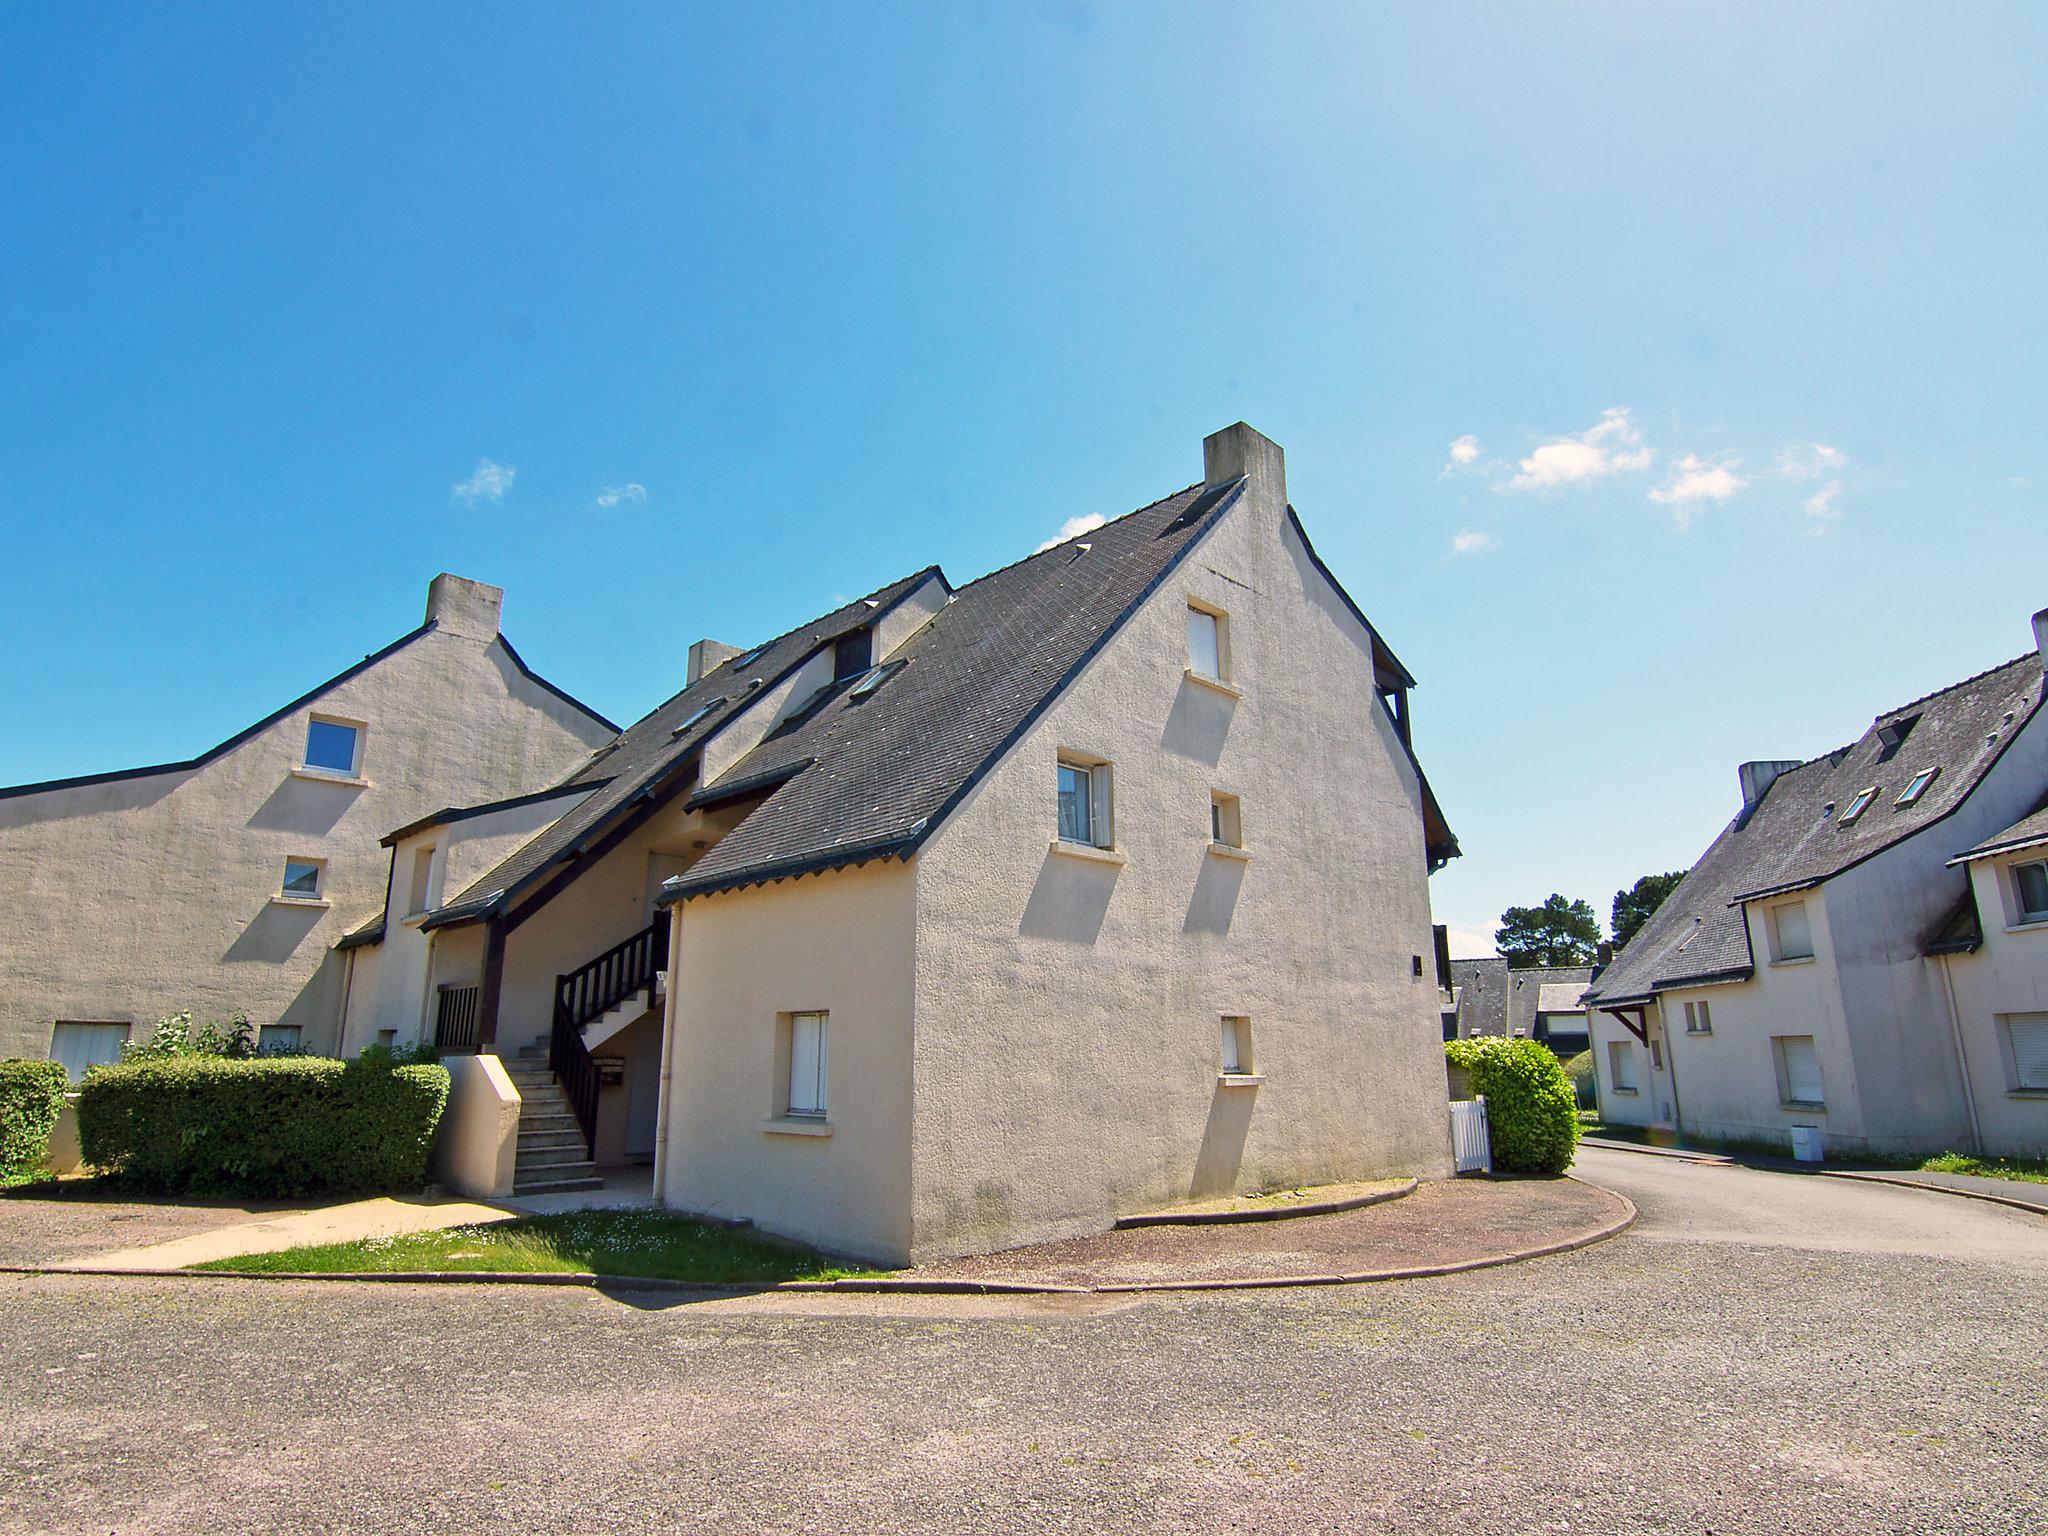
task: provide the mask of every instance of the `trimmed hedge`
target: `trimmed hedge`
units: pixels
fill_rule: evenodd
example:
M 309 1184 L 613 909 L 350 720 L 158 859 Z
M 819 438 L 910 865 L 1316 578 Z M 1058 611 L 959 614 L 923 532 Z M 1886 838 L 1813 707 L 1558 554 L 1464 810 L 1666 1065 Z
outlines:
M 129 1061 L 98 1068 L 85 1079 L 78 1108 L 84 1161 L 151 1192 L 231 1194 L 258 1197 L 377 1192 L 420 1187 L 426 1180 L 428 1158 L 449 1091 L 449 1074 L 440 1066 L 393 1067 L 386 1061 L 296 1057 L 248 1059 L 184 1056 Z
M 0 1179 L 30 1173 L 42 1164 L 47 1154 L 50 1135 L 61 1113 L 69 1083 L 68 1073 L 60 1063 L 46 1060 L 0 1059 Z
M 1560 1174 L 1572 1164 L 1579 1135 L 1575 1092 L 1553 1052 L 1537 1040 L 1483 1037 L 1447 1042 L 1445 1049 L 1449 1064 L 1465 1071 L 1471 1092 L 1486 1099 L 1494 1168 L 1500 1172 Z
M 1577 1053 L 1564 1061 L 1563 1068 L 1573 1088 L 1578 1107 L 1582 1110 L 1595 1110 L 1598 1106 L 1594 1063 L 1591 1050 Z

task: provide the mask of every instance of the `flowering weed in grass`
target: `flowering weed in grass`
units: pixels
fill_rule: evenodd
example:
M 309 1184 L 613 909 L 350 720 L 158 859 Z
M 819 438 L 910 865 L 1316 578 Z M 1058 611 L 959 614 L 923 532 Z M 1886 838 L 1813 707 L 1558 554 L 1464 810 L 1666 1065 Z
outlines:
M 250 1272 L 412 1272 L 577 1273 L 745 1284 L 841 1278 L 875 1271 L 848 1268 L 799 1245 L 665 1211 L 588 1210 L 233 1257 L 199 1264 L 196 1269 Z

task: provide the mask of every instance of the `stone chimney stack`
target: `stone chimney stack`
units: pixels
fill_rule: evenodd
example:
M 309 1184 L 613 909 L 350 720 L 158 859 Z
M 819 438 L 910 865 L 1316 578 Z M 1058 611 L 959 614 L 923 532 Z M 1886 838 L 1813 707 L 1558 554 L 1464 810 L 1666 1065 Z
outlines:
M 1749 809 L 1759 801 L 1778 776 L 1801 765 L 1800 760 L 1757 760 L 1743 763 L 1737 768 L 1744 809 Z
M 443 572 L 430 582 L 425 619 L 448 633 L 487 642 L 499 636 L 503 594 L 502 588 Z
M 1278 445 L 1241 421 L 1204 438 L 1204 484 L 1213 488 L 1229 482 L 1242 475 L 1248 478 L 1247 493 L 1258 500 L 1284 510 L 1287 500 L 1283 450 Z
M 2032 616 L 2032 626 L 2038 651 L 2043 660 L 2044 668 L 2048 668 L 2048 609 L 2043 609 Z
M 686 674 L 686 686 L 692 685 L 732 657 L 742 654 L 742 648 L 704 637 L 689 647 Z

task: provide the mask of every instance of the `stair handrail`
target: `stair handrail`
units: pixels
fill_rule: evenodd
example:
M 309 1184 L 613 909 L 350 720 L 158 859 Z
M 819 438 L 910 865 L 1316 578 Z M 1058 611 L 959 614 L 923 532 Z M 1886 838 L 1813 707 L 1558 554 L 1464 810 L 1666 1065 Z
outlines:
M 595 1129 L 600 1087 L 598 1072 L 582 1033 L 583 1027 L 627 999 L 652 987 L 657 972 L 668 963 L 669 926 L 664 917 L 658 919 L 572 972 L 557 976 L 549 1052 L 549 1067 L 576 1116 L 588 1148 L 595 1154 Z

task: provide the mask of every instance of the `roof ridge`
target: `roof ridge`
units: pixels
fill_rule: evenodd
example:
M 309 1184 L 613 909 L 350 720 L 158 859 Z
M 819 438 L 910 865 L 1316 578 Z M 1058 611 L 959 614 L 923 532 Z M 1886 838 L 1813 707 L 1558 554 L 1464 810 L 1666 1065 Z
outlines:
M 1117 525 L 1192 492 L 1212 489 L 1203 480 L 1174 491 L 1140 507 L 1108 519 L 1092 528 L 1055 541 L 973 579 L 957 590 L 963 593 L 982 583 L 1042 556 L 1050 554 L 1088 535 Z
M 2040 662 L 2040 652 L 2027 652 L 1958 681 L 1881 712 L 1873 718 L 1873 724 L 1951 692 L 1962 689 L 2004 670 L 2031 661 Z

